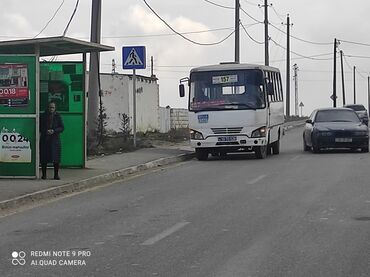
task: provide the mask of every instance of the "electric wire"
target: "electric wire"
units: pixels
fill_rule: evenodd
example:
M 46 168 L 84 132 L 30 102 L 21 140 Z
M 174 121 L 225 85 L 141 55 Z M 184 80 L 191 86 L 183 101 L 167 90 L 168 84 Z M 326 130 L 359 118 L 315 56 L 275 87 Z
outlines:
M 328 42 L 315 42 L 307 40 L 294 36 L 290 34 L 290 38 L 291 37 L 297 40 L 307 43 L 317 45 L 331 45 L 334 43 Z M 277 30 L 285 34 L 287 34 L 286 32 L 280 29 L 273 24 L 269 23 L 270 27 L 271 26 Z
M 313 60 L 321 61 L 328 60 L 332 60 L 332 58 L 327 58 L 319 59 L 315 57 L 327 55 L 331 55 L 331 53 L 315 55 L 311 56 L 306 56 L 293 51 L 289 51 L 292 53 L 300 57 Z M 278 43 L 270 37 L 270 40 L 276 45 L 286 50 L 286 48 Z
M 354 55 L 344 55 L 351 58 L 357 58 L 370 59 L 370 56 L 366 56 Z
M 258 4 L 245 0 L 243 0 L 244 2 L 250 5 L 254 6 L 258 6 Z
M 364 46 L 366 46 L 370 47 L 370 44 L 366 43 L 357 42 L 344 40 L 339 39 L 340 43 L 341 42 L 352 44 Z
M 351 57 L 351 55 L 347 55 L 343 54 L 344 59 L 345 63 L 350 70 L 353 70 L 353 66 L 351 66 L 347 59 L 347 57 Z M 366 77 L 361 74 L 360 73 L 361 72 L 365 74 L 366 74 L 370 75 L 367 72 L 363 71 L 362 71 L 357 67 L 356 66 L 357 71 L 358 71 L 360 76 L 365 79 L 367 79 Z
M 283 38 L 283 33 L 280 32 L 277 37 L 276 39 L 279 43 L 280 44 Z M 277 48 L 276 47 L 274 54 L 273 52 L 271 56 L 270 56 L 272 60 L 278 55 L 278 53 L 279 49 Z
M 266 42 L 262 41 L 264 42 L 260 42 L 255 39 L 250 35 L 246 29 L 243 24 L 239 24 L 242 26 L 242 27 L 244 31 L 251 40 L 258 44 L 263 44 Z M 241 23 L 241 21 L 239 22 Z
M 105 36 L 101 38 L 104 38 L 114 39 L 123 38 L 137 38 L 156 37 L 174 36 L 178 35 L 175 33 L 165 33 L 167 34 L 163 34 L 141 35 L 132 35 L 114 36 Z M 207 30 L 197 31 L 179 32 L 183 35 L 190 34 L 198 34 L 203 33 L 220 31 L 229 30 L 234 30 L 234 28 L 232 27 L 224 27 L 226 28 L 209 29 Z M 251 26 L 255 24 L 254 22 L 253 24 L 249 24 L 248 26 Z
M 67 32 L 71 22 L 72 22 L 72 21 L 77 10 L 79 4 L 79 0 L 77 0 L 74 10 L 66 27 L 63 33 L 63 36 L 65 36 Z
M 281 15 L 277 12 L 273 4 L 271 4 L 271 6 L 274 12 L 278 17 L 281 21 L 285 21 L 284 20 Z
M 55 17 L 63 5 L 65 1 L 66 0 L 62 0 L 61 4 L 59 6 L 56 10 L 53 15 L 50 19 L 41 30 L 38 34 L 33 37 L 34 38 L 35 38 L 41 34 L 48 26 Z
M 143 1 L 147 7 L 151 10 L 153 14 L 157 16 L 169 29 L 184 39 L 194 44 L 195 44 L 203 46 L 208 46 L 220 44 L 226 40 L 230 37 L 235 33 L 235 30 L 233 31 L 227 36 L 221 40 L 217 42 L 213 43 L 200 43 L 190 39 L 183 35 L 172 27 L 160 16 L 155 11 L 147 2 L 148 1 L 144 0 Z
M 368 79 L 361 73 L 364 73 L 360 70 L 357 70 L 357 71 L 361 78 L 362 77 L 364 79 Z
M 346 57 L 346 55 L 343 55 L 345 63 L 350 70 L 352 70 L 352 67 L 349 63 Z
M 235 7 L 226 6 L 218 4 L 214 2 L 207 0 L 203 0 L 206 2 L 219 7 L 227 9 L 231 9 L 235 10 Z
M 264 22 L 263 21 L 259 21 L 259 20 L 252 16 L 248 13 L 240 6 L 240 10 L 250 18 L 256 22 L 259 23 L 263 24 Z

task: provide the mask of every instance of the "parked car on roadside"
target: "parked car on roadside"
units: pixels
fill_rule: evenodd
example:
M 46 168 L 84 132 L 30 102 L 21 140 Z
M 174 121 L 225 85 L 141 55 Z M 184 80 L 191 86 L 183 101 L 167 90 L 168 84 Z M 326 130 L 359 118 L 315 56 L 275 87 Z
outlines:
M 311 150 L 315 153 L 319 153 L 321 149 L 328 148 L 348 148 L 354 150 L 359 148 L 364 152 L 369 152 L 369 129 L 360 119 L 354 110 L 347 108 L 328 108 L 324 109 L 317 109 L 313 111 L 306 123 L 303 134 L 303 146 L 305 152 Z
M 367 125 L 369 120 L 368 113 L 366 109 L 363 105 L 359 104 L 349 104 L 351 105 L 347 105 L 343 106 L 343 107 L 352 109 L 353 110 L 357 113 L 360 119 Z

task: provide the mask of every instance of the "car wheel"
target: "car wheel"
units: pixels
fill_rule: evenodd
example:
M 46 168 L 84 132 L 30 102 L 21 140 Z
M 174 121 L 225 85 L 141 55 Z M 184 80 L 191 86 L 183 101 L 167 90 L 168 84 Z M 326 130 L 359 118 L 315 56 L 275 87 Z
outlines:
M 272 152 L 275 156 L 276 155 L 280 153 L 280 139 L 277 140 L 277 141 L 272 144 Z
M 305 151 L 309 151 L 311 148 L 308 146 L 307 145 L 305 140 L 303 136 L 303 150 Z
M 224 158 L 227 157 L 227 152 L 221 151 L 220 153 L 220 157 Z
M 369 147 L 363 147 L 365 148 L 361 148 L 361 151 L 365 153 L 368 153 L 369 151 Z
M 312 152 L 315 153 L 319 153 L 320 151 L 320 149 L 317 145 L 313 144 L 312 145 Z
M 204 161 L 208 159 L 208 151 L 204 149 L 196 149 L 196 156 L 199 161 Z
M 267 154 L 267 150 L 268 146 L 266 144 L 265 146 L 261 146 L 255 147 L 255 157 L 258 159 L 262 159 L 266 158 Z

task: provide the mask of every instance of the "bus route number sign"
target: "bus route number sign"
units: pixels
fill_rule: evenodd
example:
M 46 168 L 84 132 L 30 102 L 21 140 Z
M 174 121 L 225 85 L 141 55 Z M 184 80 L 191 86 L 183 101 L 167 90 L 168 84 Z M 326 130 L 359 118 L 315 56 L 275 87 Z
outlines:
M 237 75 L 227 75 L 223 76 L 216 76 L 212 77 L 212 84 L 221 84 L 230 83 L 234 83 L 238 82 L 238 80 Z

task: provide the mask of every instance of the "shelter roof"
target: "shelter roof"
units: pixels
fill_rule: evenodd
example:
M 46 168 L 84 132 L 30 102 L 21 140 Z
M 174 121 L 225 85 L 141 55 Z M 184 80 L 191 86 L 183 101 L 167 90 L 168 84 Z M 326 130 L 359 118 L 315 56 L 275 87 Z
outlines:
M 67 37 L 62 36 L 58 37 L 52 37 L 29 39 L 20 40 L 4 41 L 0 41 L 0 54 L 35 54 L 36 46 L 39 46 L 40 52 L 40 57 L 45 56 L 53 56 L 73 54 L 88 53 L 93 52 L 114 51 L 114 47 L 91 42 L 84 41 Z

